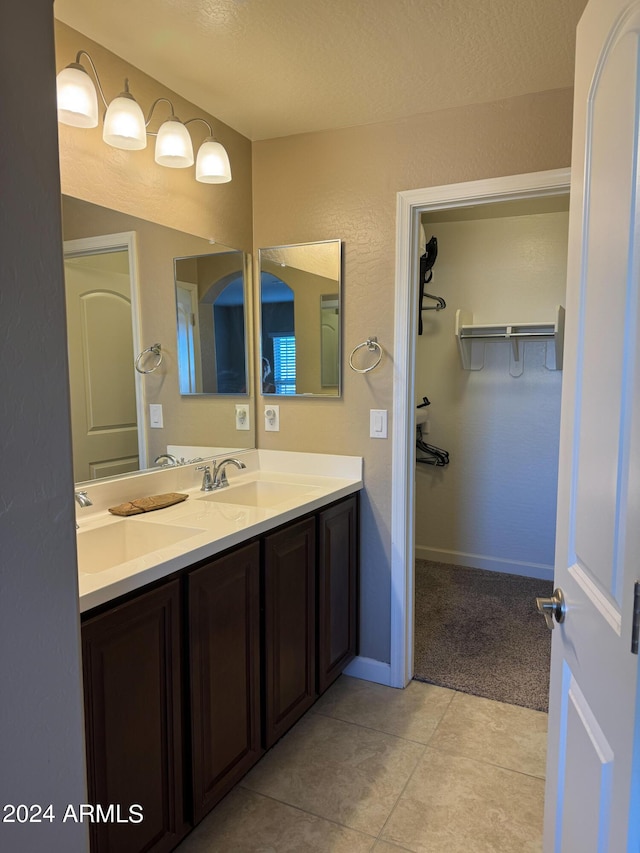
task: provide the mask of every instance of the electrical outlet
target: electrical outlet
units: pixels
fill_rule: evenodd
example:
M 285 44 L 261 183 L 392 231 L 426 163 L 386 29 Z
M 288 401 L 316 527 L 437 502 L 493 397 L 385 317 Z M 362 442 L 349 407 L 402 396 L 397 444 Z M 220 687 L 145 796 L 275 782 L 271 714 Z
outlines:
M 244 404 L 236 404 L 235 409 L 235 418 L 236 430 L 250 430 L 250 418 L 248 405 Z
M 279 406 L 270 404 L 265 406 L 264 412 L 265 424 L 265 431 L 279 431 Z

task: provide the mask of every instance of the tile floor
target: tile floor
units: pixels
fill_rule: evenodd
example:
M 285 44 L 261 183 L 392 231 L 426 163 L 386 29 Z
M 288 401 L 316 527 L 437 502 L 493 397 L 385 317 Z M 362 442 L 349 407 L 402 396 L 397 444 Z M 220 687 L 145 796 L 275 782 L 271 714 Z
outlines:
M 513 853 L 541 852 L 547 714 L 414 681 L 403 691 L 342 676 L 286 736 L 269 752 L 178 848 L 179 853 L 337 853 L 419 851 L 423 853 Z

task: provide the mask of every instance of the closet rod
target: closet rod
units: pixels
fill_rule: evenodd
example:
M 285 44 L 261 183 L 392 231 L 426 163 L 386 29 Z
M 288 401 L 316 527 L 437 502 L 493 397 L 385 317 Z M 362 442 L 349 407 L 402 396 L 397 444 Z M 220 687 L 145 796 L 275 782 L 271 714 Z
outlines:
M 500 339 L 505 340 L 513 338 L 537 338 L 551 340 L 555 337 L 554 332 L 537 332 L 533 331 L 525 332 L 507 332 L 485 333 L 476 334 L 474 333 L 468 333 L 463 330 L 459 334 L 460 339 L 475 340 L 479 340 Z

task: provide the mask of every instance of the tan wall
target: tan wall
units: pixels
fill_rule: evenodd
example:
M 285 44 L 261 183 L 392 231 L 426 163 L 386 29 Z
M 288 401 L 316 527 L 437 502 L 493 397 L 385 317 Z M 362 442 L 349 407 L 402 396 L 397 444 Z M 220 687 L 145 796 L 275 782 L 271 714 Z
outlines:
M 61 185 L 63 193 L 202 237 L 211 238 L 233 248 L 251 251 L 251 142 L 246 138 L 94 42 L 60 22 L 55 23 L 57 71 L 74 61 L 79 49 L 87 50 L 95 62 L 108 101 L 122 91 L 125 77 L 129 78 L 131 92 L 146 113 L 156 97 L 165 96 L 172 100 L 177 114 L 183 121 L 198 115 L 212 124 L 216 138 L 224 145 L 229 155 L 233 180 L 228 184 L 209 185 L 196 182 L 194 168 L 184 169 L 163 168 L 154 162 L 154 138 L 143 151 L 124 151 L 110 147 L 102 141 L 102 127 L 81 129 L 59 124 Z M 208 132 L 203 124 L 190 125 L 195 151 Z M 169 113 L 167 105 L 159 104 L 149 129 L 156 130 Z M 85 59 L 82 63 L 92 74 Z
M 344 315 L 343 397 L 339 400 L 280 399 L 280 433 L 265 432 L 258 416 L 258 447 L 365 455 L 365 490 L 363 501 L 361 547 L 361 654 L 381 661 L 389 661 L 390 603 L 391 440 L 369 439 L 369 408 L 391 409 L 393 397 L 393 329 L 396 196 L 398 191 L 478 179 L 564 167 L 570 163 L 572 90 L 566 89 L 419 116 L 397 122 L 263 141 L 253 145 L 254 201 L 254 247 L 340 238 L 344 240 Z M 377 370 L 365 376 L 344 368 L 352 347 L 375 334 L 388 355 Z

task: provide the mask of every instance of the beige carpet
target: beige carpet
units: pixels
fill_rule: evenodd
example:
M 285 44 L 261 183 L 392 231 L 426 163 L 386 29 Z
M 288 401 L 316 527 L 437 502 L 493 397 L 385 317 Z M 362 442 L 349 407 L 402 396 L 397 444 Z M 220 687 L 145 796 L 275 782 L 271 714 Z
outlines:
M 552 595 L 552 582 L 422 560 L 416 560 L 414 678 L 475 695 L 543 711 L 548 710 L 548 690 L 551 634 L 542 616 L 536 612 L 535 597 Z

